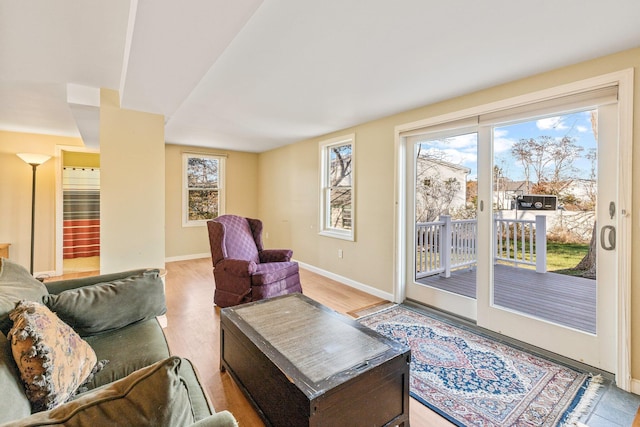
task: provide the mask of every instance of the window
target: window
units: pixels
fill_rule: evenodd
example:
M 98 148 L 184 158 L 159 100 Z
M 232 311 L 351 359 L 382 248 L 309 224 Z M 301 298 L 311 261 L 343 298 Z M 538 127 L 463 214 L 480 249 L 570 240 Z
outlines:
M 322 235 L 350 240 L 354 240 L 354 225 L 355 221 L 354 208 L 354 176 L 355 134 L 320 142 L 321 172 L 321 193 L 320 234 Z
M 207 220 L 215 218 L 224 213 L 224 164 L 226 159 L 222 156 L 218 156 L 183 153 L 183 226 L 195 226 L 204 225 Z

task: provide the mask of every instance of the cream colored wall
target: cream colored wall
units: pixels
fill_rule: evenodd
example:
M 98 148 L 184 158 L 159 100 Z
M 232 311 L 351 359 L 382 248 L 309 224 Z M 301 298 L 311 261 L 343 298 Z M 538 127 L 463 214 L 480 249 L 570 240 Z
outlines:
M 144 267 L 155 267 L 164 268 L 165 256 L 165 162 L 164 117 L 160 115 L 121 109 L 117 92 L 101 89 L 100 121 L 101 199 L 101 272 L 106 273 Z
M 99 153 L 86 152 L 68 151 L 64 150 L 63 153 L 63 166 L 77 167 L 94 168 L 100 168 L 100 157 Z
M 386 119 L 305 141 L 261 154 L 260 159 L 260 216 L 265 223 L 265 230 L 270 236 L 264 243 L 271 247 L 288 247 L 294 249 L 294 258 L 300 261 L 390 294 L 393 290 L 392 270 L 394 249 L 393 244 L 394 211 L 393 192 L 394 124 Z M 325 139 L 355 132 L 356 163 L 355 168 L 356 191 L 355 204 L 355 242 L 318 235 L 319 183 L 319 143 Z M 338 258 L 338 249 L 343 251 L 343 258 Z
M 640 166 L 640 47 L 638 48 L 567 67 L 367 123 L 324 136 L 303 141 L 261 154 L 259 160 L 260 202 L 259 216 L 265 221 L 265 229 L 270 232 L 272 246 L 291 247 L 294 251 L 294 257 L 302 262 L 392 294 L 394 269 L 393 255 L 395 251 L 393 235 L 395 202 L 394 197 L 394 130 L 396 126 L 580 80 L 630 68 L 635 68 L 634 98 L 634 144 L 633 163 Z M 319 173 L 318 144 L 321 140 L 348 133 L 356 133 L 356 210 L 355 219 L 356 241 L 352 242 L 318 236 Z M 632 325 L 640 325 L 640 281 L 640 197 L 635 197 L 633 202 L 632 257 Z M 632 332 L 632 378 L 640 378 L 640 327 L 633 327 Z M 633 185 L 640 189 L 640 167 L 633 169 Z M 338 259 L 337 249 L 344 249 L 344 259 Z
M 165 150 L 166 190 L 166 233 L 165 252 L 168 260 L 176 260 L 190 258 L 197 256 L 210 256 L 210 250 L 206 225 L 182 227 L 182 152 L 208 154 L 226 154 L 225 168 L 225 183 L 226 189 L 225 196 L 226 212 L 249 217 L 257 217 L 258 197 L 257 173 L 258 155 L 254 153 L 237 152 L 167 144 Z
M 36 187 L 36 201 L 34 247 L 34 273 L 51 273 L 55 268 L 55 183 L 56 163 L 58 159 L 54 157 L 56 152 L 56 145 L 83 146 L 80 138 L 65 137 L 15 132 L 0 131 L 0 243 L 10 243 L 10 260 L 29 268 L 30 258 L 32 167 L 15 155 L 22 152 L 45 154 L 53 157 L 37 168 Z

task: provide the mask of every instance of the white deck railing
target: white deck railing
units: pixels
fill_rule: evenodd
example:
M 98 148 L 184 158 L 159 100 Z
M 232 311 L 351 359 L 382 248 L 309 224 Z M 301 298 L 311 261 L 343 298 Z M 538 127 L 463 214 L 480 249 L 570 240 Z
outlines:
M 441 273 L 444 277 L 450 277 L 451 271 L 461 268 L 473 266 L 477 263 L 477 220 L 451 220 L 451 216 L 441 215 L 438 222 L 416 223 L 416 279 Z M 517 267 L 521 265 L 528 265 L 535 266 L 537 272 L 546 273 L 546 217 L 542 215 L 537 215 L 535 220 L 495 219 L 494 262 L 510 263 Z

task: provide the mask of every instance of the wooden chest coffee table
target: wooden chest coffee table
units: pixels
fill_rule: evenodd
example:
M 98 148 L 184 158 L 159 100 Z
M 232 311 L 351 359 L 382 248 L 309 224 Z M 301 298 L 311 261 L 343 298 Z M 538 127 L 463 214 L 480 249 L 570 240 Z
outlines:
M 227 370 L 255 407 L 267 426 L 392 426 L 409 424 L 409 373 L 410 349 L 300 294 L 290 295 L 221 309 L 221 370 Z

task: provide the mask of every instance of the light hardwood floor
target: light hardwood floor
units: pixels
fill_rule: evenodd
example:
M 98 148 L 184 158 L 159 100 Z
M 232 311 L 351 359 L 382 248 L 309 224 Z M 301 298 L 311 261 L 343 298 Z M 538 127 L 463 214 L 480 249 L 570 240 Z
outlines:
M 190 359 L 196 367 L 201 380 L 216 410 L 226 409 L 233 413 L 242 427 L 264 426 L 257 413 L 228 374 L 219 371 L 219 318 L 220 308 L 213 305 L 214 284 L 210 258 L 166 263 L 166 271 L 167 325 L 164 331 L 172 354 Z M 301 270 L 301 281 L 305 295 L 343 314 L 358 310 L 385 301 L 381 299 L 306 270 Z M 410 399 L 410 422 L 412 426 L 449 427 L 453 425 L 415 400 Z

